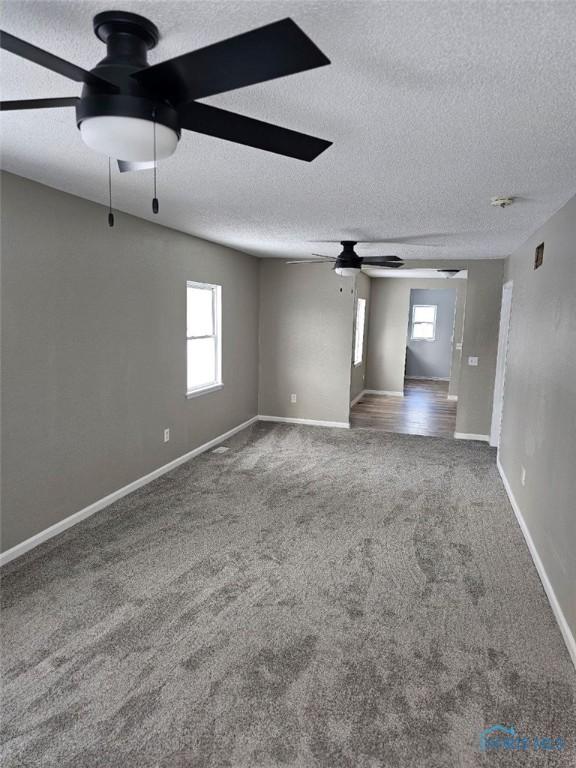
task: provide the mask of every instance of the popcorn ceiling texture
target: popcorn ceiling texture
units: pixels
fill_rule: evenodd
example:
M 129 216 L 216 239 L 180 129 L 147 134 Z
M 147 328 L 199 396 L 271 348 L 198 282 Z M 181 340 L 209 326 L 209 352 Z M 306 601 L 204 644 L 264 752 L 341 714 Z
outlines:
M 158 25 L 163 39 L 149 57 L 153 63 L 290 15 L 334 62 L 331 66 L 209 98 L 208 103 L 335 141 L 312 165 L 195 134 L 185 134 L 175 156 L 162 163 L 159 172 L 160 213 L 157 222 L 258 255 L 299 257 L 329 247 L 308 244 L 311 239 L 370 239 L 420 235 L 439 247 L 395 246 L 394 251 L 405 257 L 444 258 L 504 257 L 514 250 L 576 192 L 576 3 L 552 0 L 537 2 L 388 2 L 324 0 L 259 1 L 122 2 L 122 8 L 146 15 Z M 84 146 L 76 129 L 73 109 L 2 114 L 2 166 L 7 170 L 101 203 L 107 199 L 107 161 Z M 3 5 L 3 28 L 90 69 L 104 54 L 104 47 L 92 33 L 91 16 L 107 7 L 101 1 L 59 2 L 8 0 Z M 77 95 L 80 85 L 2 52 L 3 99 Z M 114 176 L 114 203 L 117 208 L 151 220 L 152 180 L 147 172 Z M 520 202 L 504 211 L 489 206 L 491 195 L 517 195 Z M 364 246 L 364 253 L 379 253 L 380 246 Z
M 3 711 L 0 755 L 4 768 L 393 768 L 469 768 L 535 765 L 559 768 L 574 767 L 576 674 L 495 467 L 495 451 L 478 443 L 390 434 L 370 429 L 347 430 L 258 424 L 229 439 L 227 454 L 205 453 L 3 568 Z M 480 754 L 479 734 L 487 725 L 512 724 L 520 736 L 565 738 L 562 752 Z

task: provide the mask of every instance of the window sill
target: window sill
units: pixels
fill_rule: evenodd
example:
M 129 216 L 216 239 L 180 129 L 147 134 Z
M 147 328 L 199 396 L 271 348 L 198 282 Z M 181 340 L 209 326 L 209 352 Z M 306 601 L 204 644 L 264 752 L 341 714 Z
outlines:
M 212 384 L 205 387 L 199 388 L 191 391 L 186 394 L 186 398 L 190 399 L 206 394 L 220 390 L 224 387 L 223 383 L 216 384 Z

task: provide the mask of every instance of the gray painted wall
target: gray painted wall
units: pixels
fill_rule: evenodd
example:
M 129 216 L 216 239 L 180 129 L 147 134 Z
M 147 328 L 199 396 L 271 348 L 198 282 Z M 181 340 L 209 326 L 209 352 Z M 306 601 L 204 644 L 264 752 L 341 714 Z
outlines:
M 349 419 L 350 383 L 354 297 L 354 284 L 352 280 L 338 277 L 327 265 L 317 264 L 304 267 L 287 265 L 276 259 L 262 259 L 260 270 L 260 363 L 259 413 L 265 415 L 347 423 Z M 297 395 L 297 403 L 292 404 L 289 397 L 293 393 Z
M 364 334 L 364 350 L 362 362 L 358 365 L 353 365 L 353 349 L 352 347 L 351 367 L 351 375 L 350 398 L 352 400 L 364 390 L 365 383 L 367 351 L 368 328 L 370 305 L 370 295 L 371 279 L 362 272 L 356 277 L 356 298 L 362 298 L 366 300 L 366 312 Z M 354 324 L 352 346 L 354 346 L 355 332 L 355 328 L 356 308 L 354 306 Z
M 446 288 L 440 289 L 422 289 L 412 288 L 410 295 L 409 315 L 407 319 L 408 327 L 408 338 L 406 352 L 406 377 L 425 378 L 449 378 L 452 361 L 452 342 L 454 330 L 456 291 L 454 287 Z M 436 305 L 436 333 L 433 341 L 411 339 L 413 305 Z
M 489 436 L 492 411 L 494 383 L 497 356 L 498 334 L 504 264 L 502 260 L 488 260 L 463 262 L 467 265 L 468 274 L 463 336 L 462 364 L 460 370 L 456 431 L 460 433 Z M 474 367 L 467 365 L 468 356 L 478 356 L 478 366 Z
M 466 305 L 464 310 L 462 364 L 460 368 L 456 432 L 489 436 L 497 349 L 499 316 L 503 273 L 503 260 L 461 261 L 457 263 L 468 271 L 468 280 L 454 280 L 453 284 L 458 291 L 458 302 L 465 298 Z M 393 278 L 374 278 L 372 282 L 368 345 L 367 388 L 377 390 L 402 391 L 403 387 L 409 294 L 411 288 L 437 288 L 438 280 L 428 280 Z M 466 365 L 467 356 L 476 356 L 480 359 L 477 368 Z M 413 260 L 411 264 L 415 267 L 430 267 L 430 262 Z M 440 268 L 454 266 L 448 262 L 437 261 L 433 265 Z
M 508 260 L 506 278 L 513 280 L 512 308 L 506 371 L 503 415 L 499 457 L 508 480 L 572 633 L 576 636 L 576 309 L 574 296 L 576 285 L 576 196 L 543 226 Z M 534 250 L 540 242 L 545 242 L 544 263 L 537 271 L 533 270 Z M 521 482 L 522 465 L 526 470 L 525 486 Z
M 462 353 L 464 322 L 466 300 L 467 280 L 458 280 L 456 287 L 456 301 L 454 331 L 454 341 L 452 347 L 452 355 L 450 379 L 448 391 L 449 397 L 458 397 L 459 386 L 462 358 Z
M 3 424 L 2 548 L 7 549 L 99 499 L 241 423 L 257 414 L 258 259 L 121 213 L 113 229 L 108 228 L 104 207 L 9 174 L 2 175 L 2 332 Z M 186 400 L 185 319 L 186 279 L 222 284 L 223 288 L 223 390 Z M 163 444 L 163 429 L 170 427 L 171 441 Z

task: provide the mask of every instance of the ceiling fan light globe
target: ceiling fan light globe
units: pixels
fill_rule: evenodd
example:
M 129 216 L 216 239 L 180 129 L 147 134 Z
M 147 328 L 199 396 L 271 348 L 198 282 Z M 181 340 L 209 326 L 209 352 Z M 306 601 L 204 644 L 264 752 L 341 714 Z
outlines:
M 173 154 L 176 149 L 179 138 L 177 133 L 170 128 L 160 123 L 156 123 L 156 152 L 154 152 L 154 123 L 140 118 L 107 115 L 85 118 L 80 125 L 80 130 L 83 141 L 88 147 L 109 157 L 126 161 L 137 162 L 153 161 L 155 155 L 157 160 L 162 160 Z
M 336 274 L 342 277 L 355 277 L 362 270 L 358 267 L 335 267 L 334 270 Z

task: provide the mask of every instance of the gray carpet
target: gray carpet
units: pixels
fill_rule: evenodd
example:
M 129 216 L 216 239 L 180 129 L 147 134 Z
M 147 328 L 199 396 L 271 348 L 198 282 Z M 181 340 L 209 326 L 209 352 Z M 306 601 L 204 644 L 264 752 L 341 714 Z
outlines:
M 576 675 L 496 471 L 494 451 L 481 444 L 392 434 L 366 429 L 344 430 L 258 424 L 230 440 L 228 454 L 205 453 L 5 567 L 2 587 L 4 667 L 3 765 L 72 768 L 244 768 L 249 766 L 345 768 L 464 768 L 468 766 L 574 766 Z M 566 738 L 564 751 L 479 751 L 480 730 L 497 723 L 514 726 L 520 736 Z

